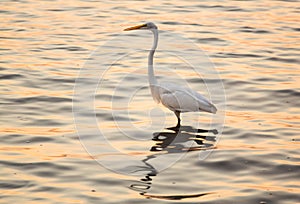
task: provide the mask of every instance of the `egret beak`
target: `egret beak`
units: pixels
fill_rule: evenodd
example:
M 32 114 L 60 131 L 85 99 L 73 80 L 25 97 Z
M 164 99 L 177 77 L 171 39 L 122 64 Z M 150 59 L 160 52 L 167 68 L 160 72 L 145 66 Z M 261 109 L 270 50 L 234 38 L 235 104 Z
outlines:
M 141 24 L 143 25 L 139 25 L 131 27 L 124 29 L 124 31 L 136 30 L 146 26 L 146 24 Z

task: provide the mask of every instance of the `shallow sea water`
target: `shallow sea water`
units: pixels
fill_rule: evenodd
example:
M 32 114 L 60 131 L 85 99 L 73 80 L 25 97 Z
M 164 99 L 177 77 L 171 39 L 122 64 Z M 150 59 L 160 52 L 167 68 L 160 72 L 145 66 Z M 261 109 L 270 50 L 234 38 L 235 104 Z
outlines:
M 300 203 L 300 138 L 299 134 L 300 122 L 300 74 L 299 70 L 300 58 L 299 31 L 300 5 L 298 1 L 98 1 L 29 1 L 2 1 L 0 12 L 0 85 L 1 99 L 0 186 L 1 190 L 0 203 L 213 203 L 291 203 Z M 221 112 L 215 117 L 220 119 L 215 122 L 211 115 L 203 113 L 183 113 L 183 130 L 178 135 L 175 131 L 164 129 L 176 124 L 175 115 L 153 102 L 147 86 L 147 49 L 152 41 L 150 34 L 135 32 L 127 35 L 139 37 L 144 35 L 151 40 L 140 47 L 141 51 L 121 59 L 116 48 L 116 63 L 109 68 L 95 93 L 95 101 L 91 108 L 95 111 L 98 128 L 118 151 L 139 161 L 124 169 L 128 161 L 104 148 L 98 138 L 88 135 L 78 135 L 79 124 L 75 124 L 72 110 L 75 81 L 82 67 L 86 67 L 92 53 L 111 39 L 122 34 L 124 28 L 149 21 L 155 22 L 162 31 L 176 33 L 193 42 L 207 54 L 218 72 L 226 94 L 226 109 L 222 100 L 214 102 Z M 215 92 L 208 92 L 203 80 L 212 86 L 216 81 L 199 77 L 180 60 L 158 50 L 155 60 L 158 80 L 176 80 L 208 96 Z M 138 90 L 130 99 L 128 114 L 122 107 L 132 90 Z M 100 165 L 97 161 L 103 162 L 110 167 L 120 169 L 128 174 L 119 174 Z M 91 147 L 85 150 L 81 142 L 87 142 Z M 83 122 L 92 116 L 82 114 Z M 225 113 L 224 127 L 219 125 Z M 110 103 L 112 94 L 115 98 L 115 105 Z M 122 79 L 125 86 L 116 86 Z M 137 171 L 138 175 L 127 175 Z M 164 42 L 163 33 L 160 44 Z M 100 77 L 96 72 L 94 78 Z

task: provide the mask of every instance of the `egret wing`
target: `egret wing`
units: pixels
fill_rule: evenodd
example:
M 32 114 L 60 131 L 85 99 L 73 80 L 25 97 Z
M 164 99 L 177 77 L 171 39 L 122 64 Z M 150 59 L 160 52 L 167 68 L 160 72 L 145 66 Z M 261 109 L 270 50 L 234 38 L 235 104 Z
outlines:
M 168 108 L 173 111 L 187 112 L 196 111 L 203 111 L 208 112 L 215 113 L 217 109 L 216 109 L 214 105 L 210 102 L 203 96 L 197 92 L 196 92 L 191 89 L 185 87 L 181 87 L 175 84 L 169 84 L 163 83 L 165 84 L 160 84 L 160 91 L 159 91 L 162 104 L 166 106 Z

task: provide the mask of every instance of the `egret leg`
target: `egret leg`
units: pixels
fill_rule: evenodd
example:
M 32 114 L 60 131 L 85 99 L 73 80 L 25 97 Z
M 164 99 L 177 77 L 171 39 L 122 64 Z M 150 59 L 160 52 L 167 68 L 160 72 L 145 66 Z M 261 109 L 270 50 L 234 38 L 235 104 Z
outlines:
M 174 112 L 176 116 L 178 121 L 176 127 L 177 128 L 181 127 L 180 126 L 181 121 L 180 116 L 180 112 L 178 111 L 176 111 Z

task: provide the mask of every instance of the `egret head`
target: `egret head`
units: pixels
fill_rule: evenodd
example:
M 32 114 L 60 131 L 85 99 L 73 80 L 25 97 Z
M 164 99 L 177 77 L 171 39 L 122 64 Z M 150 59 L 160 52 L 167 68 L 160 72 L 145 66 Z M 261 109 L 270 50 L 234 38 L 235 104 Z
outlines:
M 147 23 L 131 27 L 124 29 L 124 31 L 137 30 L 151 30 L 158 29 L 156 25 L 154 23 L 150 22 Z

